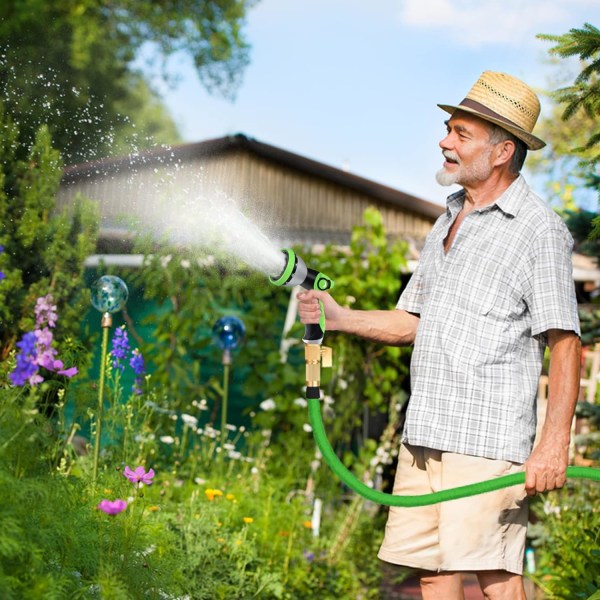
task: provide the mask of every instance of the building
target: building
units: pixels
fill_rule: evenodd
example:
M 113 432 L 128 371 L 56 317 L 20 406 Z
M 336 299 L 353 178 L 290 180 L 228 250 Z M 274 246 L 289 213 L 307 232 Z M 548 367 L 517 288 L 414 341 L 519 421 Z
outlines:
M 418 251 L 434 221 L 444 210 L 442 206 L 239 134 L 207 141 L 156 150 L 124 158 L 104 160 L 66 167 L 58 199 L 58 208 L 67 207 L 78 193 L 99 203 L 101 219 L 99 254 L 129 253 L 131 249 L 131 232 L 138 227 L 148 228 L 159 236 L 166 234 L 185 243 L 201 236 L 214 236 L 219 218 L 226 229 L 240 214 L 248 227 L 256 226 L 279 248 L 294 244 L 310 245 L 330 243 L 348 244 L 352 227 L 361 223 L 364 210 L 372 205 L 381 212 L 388 235 L 401 237 L 409 242 L 413 259 L 418 258 Z

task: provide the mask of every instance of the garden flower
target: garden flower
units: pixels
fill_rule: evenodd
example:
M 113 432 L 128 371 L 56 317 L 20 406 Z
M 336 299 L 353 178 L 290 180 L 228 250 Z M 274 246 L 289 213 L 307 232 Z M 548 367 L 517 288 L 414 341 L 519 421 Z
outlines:
M 151 485 L 153 483 L 152 480 L 155 474 L 153 468 L 146 472 L 143 466 L 139 466 L 133 472 L 127 465 L 124 470 L 123 474 L 130 482 L 135 483 L 139 483 L 147 485 Z
M 183 413 L 182 415 L 181 413 L 181 420 L 188 426 L 193 428 L 197 426 L 198 422 L 197 418 L 191 415 Z
M 46 324 L 50 327 L 54 327 L 58 318 L 56 305 L 53 304 L 53 297 L 50 293 L 45 296 L 37 298 L 35 309 L 34 310 L 36 318 L 36 324 L 38 328 Z
M 211 501 L 216 497 L 222 496 L 224 494 L 221 490 L 209 488 L 205 490 L 205 493 L 209 501 Z
M 127 506 L 127 502 L 124 500 L 118 499 L 112 502 L 108 500 L 104 499 L 97 505 L 98 509 L 104 512 L 109 515 L 115 515 L 125 510 Z
M 277 407 L 273 399 L 267 399 L 262 402 L 259 405 L 261 409 L 265 411 L 273 410 Z
M 117 369 L 124 370 L 124 366 L 120 361 L 125 359 L 127 354 L 130 352 L 130 347 L 127 333 L 123 325 L 115 330 L 115 332 L 112 338 L 112 347 L 111 354 L 113 358 L 113 368 Z
M 32 386 L 44 380 L 38 374 L 39 367 L 36 361 L 37 357 L 36 340 L 35 333 L 29 332 L 24 334 L 21 340 L 15 345 L 22 350 L 16 355 L 16 364 L 15 369 L 8 375 L 14 386 L 22 386 L 28 381 Z
M 36 329 L 32 332 L 25 333 L 21 341 L 17 343 L 17 347 L 21 349 L 16 358 L 17 363 L 14 370 L 9 376 L 13 385 L 22 386 L 27 382 L 31 385 L 35 385 L 45 380 L 39 373 L 39 367 L 69 377 L 78 373 L 78 369 L 74 367 L 65 369 L 62 361 L 56 359 L 57 350 L 52 347 L 53 335 L 50 328 L 55 326 L 57 317 L 56 307 L 53 303 L 53 296 L 49 294 L 37 299 L 35 308 L 36 322 Z
M 140 351 L 136 348 L 132 353 L 132 356 L 130 360 L 130 365 L 136 375 L 134 383 L 132 390 L 135 394 L 140 395 L 142 394 L 142 389 L 143 377 L 145 374 L 145 365 L 143 357 Z

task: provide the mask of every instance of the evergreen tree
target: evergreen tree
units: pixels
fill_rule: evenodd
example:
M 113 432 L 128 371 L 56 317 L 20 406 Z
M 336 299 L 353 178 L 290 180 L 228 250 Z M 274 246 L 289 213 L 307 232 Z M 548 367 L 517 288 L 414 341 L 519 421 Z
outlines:
M 582 62 L 582 70 L 571 85 L 561 88 L 554 93 L 555 100 L 564 106 L 562 117 L 565 121 L 574 117 L 581 111 L 597 123 L 600 115 L 600 29 L 586 22 L 581 29 L 573 28 L 567 33 L 559 36 L 547 35 L 538 35 L 540 39 L 556 43 L 548 52 L 562 58 L 578 57 Z M 572 148 L 572 152 L 587 155 L 581 159 L 589 174 L 587 185 L 593 189 L 600 191 L 599 180 L 596 174 L 596 169 L 600 159 L 600 130 L 596 128 L 589 135 L 582 147 Z M 600 237 L 600 217 L 596 216 L 593 220 L 593 228 L 590 235 L 594 237 Z
M 55 331 L 57 341 L 78 331 L 82 315 L 88 304 L 88 293 L 83 284 L 83 261 L 95 248 L 99 220 L 93 205 L 79 198 L 70 213 L 56 214 L 55 199 L 62 174 L 62 164 L 58 150 L 53 150 L 47 126 L 39 130 L 31 147 L 23 149 L 19 142 L 19 129 L 0 105 L 0 174 L 0 273 L 0 363 L 8 358 L 21 334 L 34 328 L 34 310 L 37 298 L 51 293 L 60 315 Z

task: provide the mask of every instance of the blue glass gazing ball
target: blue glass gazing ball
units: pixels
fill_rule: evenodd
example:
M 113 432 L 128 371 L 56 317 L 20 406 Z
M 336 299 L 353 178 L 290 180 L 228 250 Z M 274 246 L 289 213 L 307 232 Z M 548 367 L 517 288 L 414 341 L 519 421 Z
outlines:
M 97 280 L 91 287 L 91 303 L 97 310 L 103 313 L 114 313 L 120 311 L 126 304 L 128 297 L 128 289 L 124 281 L 117 276 L 104 275 Z
M 245 327 L 243 323 L 239 318 L 232 316 L 225 316 L 218 320 L 213 327 L 213 341 L 223 350 L 227 350 L 227 351 L 235 349 L 243 339 L 245 335 Z

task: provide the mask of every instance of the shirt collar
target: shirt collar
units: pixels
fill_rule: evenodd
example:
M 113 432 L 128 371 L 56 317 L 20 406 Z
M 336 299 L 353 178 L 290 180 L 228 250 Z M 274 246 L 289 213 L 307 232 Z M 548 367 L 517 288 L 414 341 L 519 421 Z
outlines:
M 494 203 L 486 207 L 485 210 L 497 207 L 506 214 L 511 216 L 516 217 L 527 195 L 527 185 L 522 175 L 519 175 Z M 464 202 L 465 194 L 464 188 L 447 197 L 447 211 L 450 216 L 457 214 L 461 209 Z

